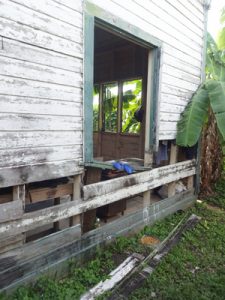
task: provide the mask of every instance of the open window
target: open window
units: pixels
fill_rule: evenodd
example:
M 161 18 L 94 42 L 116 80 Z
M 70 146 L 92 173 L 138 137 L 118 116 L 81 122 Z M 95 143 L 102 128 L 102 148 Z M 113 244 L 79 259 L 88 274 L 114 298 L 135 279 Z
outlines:
M 94 77 L 93 100 L 93 152 L 95 160 L 99 158 L 105 161 L 115 159 L 132 158 L 144 159 L 145 130 L 146 108 L 147 83 L 148 61 L 148 54 L 149 50 L 114 33 L 97 26 L 95 26 L 94 43 Z

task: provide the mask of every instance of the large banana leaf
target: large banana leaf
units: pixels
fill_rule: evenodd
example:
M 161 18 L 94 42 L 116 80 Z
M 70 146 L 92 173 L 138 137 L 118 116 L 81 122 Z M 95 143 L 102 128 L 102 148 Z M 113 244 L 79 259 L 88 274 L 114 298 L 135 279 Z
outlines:
M 205 85 L 208 92 L 209 100 L 217 122 L 217 126 L 224 140 L 225 140 L 225 82 L 213 80 L 208 80 Z
M 196 92 L 189 103 L 186 107 L 184 112 L 177 126 L 177 132 L 176 143 L 181 146 L 189 147 L 195 145 L 199 139 L 202 127 L 207 117 L 208 110 L 209 104 L 209 100 L 207 91 L 204 85 L 201 85 Z

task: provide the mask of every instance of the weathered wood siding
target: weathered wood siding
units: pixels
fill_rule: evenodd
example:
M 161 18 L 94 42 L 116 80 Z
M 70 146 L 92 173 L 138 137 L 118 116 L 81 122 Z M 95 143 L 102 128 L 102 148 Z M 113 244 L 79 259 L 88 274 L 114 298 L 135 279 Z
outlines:
M 175 139 L 176 133 L 176 125 L 181 113 L 189 100 L 191 95 L 197 88 L 201 80 L 202 52 L 203 47 L 204 27 L 204 13 L 203 4 L 197 0 L 101 0 L 88 0 L 92 3 L 112 14 L 152 35 L 163 42 L 161 67 L 162 67 L 160 88 L 159 119 L 159 140 Z
M 80 171 L 78 163 L 83 160 L 83 96 L 83 8 L 84 0 L 0 0 L 0 137 L 1 141 L 0 152 L 0 187 L 75 174 Z M 159 131 L 159 139 L 174 139 L 176 131 L 176 123 L 188 100 L 200 82 L 202 57 L 204 17 L 203 6 L 199 1 L 189 0 L 184 1 L 178 0 L 88 0 L 108 12 L 154 36 L 163 42 L 162 71 L 160 90 Z
M 83 107 L 82 98 L 83 74 L 83 26 L 82 1 L 40 0 L 36 1 L 24 0 L 0 0 L 0 138 L 1 142 L 0 151 L 0 186 L 20 184 L 24 182 L 34 181 L 76 174 L 79 170 L 78 162 L 82 160 L 83 155 L 82 146 L 82 122 Z

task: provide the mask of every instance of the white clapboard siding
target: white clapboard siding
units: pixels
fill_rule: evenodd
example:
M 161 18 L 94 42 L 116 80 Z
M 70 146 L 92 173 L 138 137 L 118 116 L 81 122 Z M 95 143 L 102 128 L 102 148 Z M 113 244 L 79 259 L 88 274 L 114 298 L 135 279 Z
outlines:
M 55 115 L 75 116 L 79 117 L 82 116 L 83 107 L 82 103 L 71 101 L 71 102 L 55 100 L 35 98 L 24 97 L 7 95 L 0 95 L 0 113 L 15 113 L 30 114 Z
M 132 2 L 136 5 L 131 5 L 130 9 L 135 11 L 136 14 L 139 15 L 141 14 L 144 19 L 151 24 L 154 25 L 159 28 L 165 28 L 165 32 L 169 34 L 170 35 L 174 36 L 175 31 L 178 36 L 177 35 L 177 39 L 182 40 L 185 44 L 189 45 L 195 50 L 199 51 L 200 48 L 201 50 L 201 43 L 202 37 L 196 36 L 193 32 L 189 32 L 189 28 L 188 30 L 177 22 L 171 17 L 170 19 L 170 15 L 161 9 L 156 5 L 155 6 L 153 2 L 145 1 L 136 1 L 138 0 Z M 123 4 L 128 4 L 129 0 L 125 0 Z M 149 13 L 151 13 L 151 17 L 149 20 Z M 112 0 L 115 1 L 118 3 L 118 0 Z
M 0 168 L 4 167 L 19 166 L 23 166 L 38 163 L 38 164 L 47 162 L 66 160 L 70 160 L 74 159 L 77 160 L 82 158 L 82 149 L 81 145 L 77 146 L 78 145 L 72 145 L 68 146 L 61 146 L 49 147 L 51 146 L 39 148 L 38 147 L 32 148 L 9 149 L 5 150 L 0 150 Z
M 190 82 L 176 77 L 176 74 L 175 74 L 172 76 L 165 73 L 163 73 L 162 76 L 162 83 L 164 83 L 168 84 L 173 87 L 181 88 L 188 91 L 195 91 L 197 89 L 200 82 L 200 80 L 199 78 L 199 82 L 193 83 Z
M 82 74 L 55 68 L 53 67 L 48 67 L 41 65 L 10 58 L 0 56 L 0 63 L 1 67 L 0 70 L 0 75 L 12 76 L 15 77 L 37 81 L 41 81 L 51 83 L 63 85 L 81 87 L 82 85 Z
M 56 36 L 51 34 L 29 26 L 21 24 L 15 21 L 9 20 L 1 17 L 1 10 L 0 12 L 0 31 L 2 36 L 5 37 L 40 47 L 56 51 L 60 53 L 64 53 L 76 57 L 82 57 L 82 45 L 79 43 L 64 39 L 64 38 Z
M 159 140 L 166 140 L 175 139 L 176 137 L 176 130 L 171 130 L 165 131 L 167 130 L 162 130 L 161 132 L 160 130 L 159 136 Z
M 83 46 L 83 20 L 82 1 L 67 1 L 43 0 L 38 1 L 22 0 L 0 0 L 0 31 L 1 35 L 0 58 L 0 157 L 1 187 L 18 184 L 25 182 L 37 181 L 76 174 L 82 171 L 78 163 L 83 160 Z
M 37 47 L 13 40 L 5 38 L 1 39 L 2 47 L 0 47 L 0 56 L 6 56 L 4 57 L 14 58 L 23 61 L 35 63 L 41 65 L 48 66 L 65 70 L 72 71 L 78 73 L 83 73 L 83 66 L 82 59 L 58 53 L 57 52 Z
M 199 76 L 194 76 L 194 75 L 179 69 L 175 67 L 170 66 L 166 64 L 165 63 L 162 67 L 162 72 L 166 74 L 170 75 L 179 79 L 181 79 L 191 83 L 199 84 L 200 83 L 200 79 Z
M 150 32 L 156 37 L 161 40 L 170 45 L 182 51 L 187 54 L 191 54 L 189 53 L 192 52 L 192 56 L 196 59 L 200 61 L 201 59 L 201 53 L 192 49 L 190 45 L 186 45 L 175 36 L 170 35 L 170 33 L 165 32 L 166 28 L 163 30 L 157 28 L 155 24 L 151 24 L 143 18 L 139 11 L 139 16 L 137 13 L 132 4 L 135 2 L 131 1 L 125 5 L 125 1 L 113 0 L 115 1 L 109 0 L 95 0 L 94 2 L 105 9 L 105 10 L 109 10 L 119 17 L 123 19 L 125 15 L 127 19 L 132 20 L 132 23 L 141 28 L 145 31 Z M 151 20 L 151 15 L 148 14 L 148 20 Z M 146 11 L 142 9 L 143 13 Z
M 192 4 L 187 0 L 188 1 L 173 0 L 168 2 L 172 5 L 179 11 L 184 15 L 186 15 L 189 20 L 197 26 L 201 28 L 201 22 L 203 22 L 203 16 L 199 14 L 196 15 L 195 11 L 194 13 L 194 8 Z M 202 28 L 203 30 L 203 27 Z
M 151 23 L 150 23 L 153 18 L 152 14 L 150 19 L 149 17 L 149 13 L 146 13 L 146 10 L 137 5 L 132 5 L 134 4 L 133 0 L 132 3 L 131 1 L 129 6 L 128 7 L 129 0 L 126 0 L 122 2 L 118 0 L 113 0 L 113 2 L 116 2 L 121 8 L 125 9 L 130 12 L 129 13 L 134 15 L 136 21 L 136 17 L 138 22 L 146 29 L 151 30 L 155 37 L 157 37 L 161 40 L 162 40 L 166 43 L 176 48 L 181 50 L 187 54 L 189 54 L 191 50 L 193 52 L 192 56 L 199 60 L 200 60 L 199 46 L 196 50 L 195 48 L 195 43 L 191 42 L 192 41 L 187 42 L 187 40 L 185 43 L 185 36 L 181 34 L 176 30 L 175 30 L 164 23 L 163 24 L 162 23 L 160 28 L 159 29 L 160 24 L 160 20 L 157 18 Z M 140 17 L 141 15 L 141 19 L 140 21 Z
M 172 95 L 173 94 L 161 93 L 161 101 L 159 102 L 173 105 L 183 106 L 181 107 L 186 106 L 189 101 L 189 97 Z
M 81 11 L 83 6 L 82 5 L 83 1 L 79 0 L 53 0 L 57 3 L 61 4 L 62 6 L 66 5 L 65 6 L 79 12 Z
M 166 61 L 165 66 L 170 66 L 187 73 L 197 77 L 200 78 L 201 74 L 201 69 L 199 64 L 199 67 L 192 65 L 191 65 L 183 60 L 173 55 L 169 54 L 167 54 L 164 50 L 163 56 L 163 60 L 165 63 Z
M 1 113 L 0 111 L 0 125 L 1 131 L 16 131 L 14 130 L 23 131 L 30 131 L 41 130 L 45 131 L 50 130 L 82 130 L 82 126 L 81 117 L 67 116 L 59 116 L 30 114 L 15 114 Z
M 8 132 L 0 131 L 0 141 L 1 139 L 0 148 L 1 150 L 15 148 L 15 149 L 22 148 L 36 147 L 57 146 L 78 145 L 78 146 L 82 144 L 82 131 L 60 131 L 53 130 L 55 131 L 20 131 Z
M 198 35 L 201 39 L 203 35 L 203 29 L 201 26 L 197 25 L 192 21 L 190 20 L 189 15 L 190 14 L 186 15 L 182 12 L 182 8 L 181 10 L 179 10 L 179 6 L 176 6 L 176 2 L 174 1 L 164 1 L 152 0 L 152 3 L 156 4 L 156 6 L 163 10 L 167 13 L 167 18 L 171 18 L 170 17 L 175 21 L 175 24 L 177 24 L 176 21 L 178 21 L 179 26 L 180 26 L 184 25 L 185 26 L 180 28 L 183 28 L 185 33 L 183 34 L 187 34 L 190 32 L 192 33 L 192 37 L 195 37 L 193 36 Z
M 14 21 L 19 22 L 22 26 L 22 24 L 42 31 L 56 36 L 61 37 L 67 40 L 76 42 L 81 43 L 82 41 L 82 31 L 78 28 L 49 16 L 45 16 L 41 13 L 37 12 L 32 9 L 26 7 L 17 3 L 13 2 L 10 0 L 0 0 L 0 11 L 1 17 Z
M 168 54 L 178 59 L 187 63 L 192 67 L 196 68 L 201 68 L 201 61 L 198 60 L 191 55 L 191 51 L 190 53 L 185 53 L 182 51 L 177 49 L 171 45 L 165 44 L 163 46 L 163 52 Z
M 190 13 L 192 13 L 196 18 L 202 20 L 202 22 L 204 18 L 203 15 L 203 7 L 202 5 L 198 5 L 198 1 L 194 0 L 187 0 L 186 3 L 184 3 L 184 5 Z M 183 2 L 184 1 L 179 0 L 182 4 Z
M 42 13 L 47 16 L 49 16 L 56 19 L 77 27 L 82 28 L 82 20 L 81 7 L 76 7 L 78 8 L 78 12 L 75 11 L 65 6 L 60 4 L 53 0 L 40 0 L 36 1 L 24 0 L 11 0 L 11 1 L 25 6 L 37 12 Z M 74 1 L 77 2 L 79 5 L 79 1 Z
M 37 81 L 18 78 L 4 76 L 0 75 L 0 94 L 13 95 L 23 96 L 28 97 L 48 99 L 58 99 L 64 101 L 73 101 L 77 102 L 81 101 L 82 97 L 82 89 L 74 87 L 50 83 L 41 82 Z
M 169 103 L 170 104 L 161 101 L 160 104 L 160 113 L 161 111 L 160 118 L 163 112 L 164 113 L 171 113 L 178 114 L 182 113 L 185 107 L 185 106 L 173 104 Z
M 170 85 L 172 84 L 166 83 L 162 83 L 161 86 L 161 92 L 169 95 L 173 95 L 179 97 L 181 97 L 181 99 L 185 98 L 190 99 L 193 94 L 193 91 L 188 91 L 178 87 L 172 86 Z
M 171 131 L 169 130 L 173 131 L 177 131 L 176 130 L 177 123 L 172 121 L 168 121 L 170 120 L 166 121 L 162 121 L 160 122 L 160 126 L 159 128 L 160 132 L 163 131 Z
M 166 112 L 165 114 L 165 112 L 161 112 L 160 115 L 160 121 L 163 122 L 176 122 L 180 119 L 180 115 L 179 113 L 175 113 L 169 112 L 171 113 Z

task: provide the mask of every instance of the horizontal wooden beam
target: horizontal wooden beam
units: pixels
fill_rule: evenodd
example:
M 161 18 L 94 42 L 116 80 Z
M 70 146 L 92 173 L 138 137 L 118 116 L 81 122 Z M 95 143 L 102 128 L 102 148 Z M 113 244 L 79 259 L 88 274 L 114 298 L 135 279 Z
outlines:
M 19 185 L 34 182 L 52 179 L 80 174 L 83 172 L 83 168 L 79 167 L 79 162 L 75 160 L 69 161 L 59 161 L 40 164 L 30 165 L 25 166 L 15 167 L 0 168 L 0 174 L 1 172 L 0 181 L 0 188 L 5 187 Z
M 18 200 L 14 201 L 12 201 L 7 203 L 1 204 L 0 205 L 0 223 L 7 222 L 13 220 L 20 219 L 23 215 L 23 205 L 22 201 Z
M 87 201 L 78 200 L 40 210 L 36 212 L 26 213 L 23 216 L 21 220 L 13 221 L 9 223 L 0 225 L 0 239 L 36 228 L 37 227 L 54 222 L 73 216 L 77 215 L 86 211 L 126 198 L 139 194 L 154 188 L 182 178 L 188 177 L 195 174 L 194 161 L 188 161 L 183 163 L 179 163 L 175 165 L 169 170 L 168 166 L 141 173 L 135 175 L 138 179 L 142 174 L 140 181 L 133 181 L 133 185 L 119 189 L 115 187 L 116 191 L 113 191 L 109 186 L 110 180 L 106 183 L 108 188 L 111 192 L 102 195 L 103 191 L 101 191 L 101 196 L 97 196 Z M 117 179 L 111 180 L 112 187 L 114 186 L 113 182 Z M 120 178 L 121 182 L 125 178 Z M 125 177 L 129 178 L 133 175 Z
M 100 196 L 114 192 L 123 188 L 127 188 L 136 185 L 154 181 L 154 186 L 150 188 L 153 188 L 162 184 L 160 182 L 168 176 L 167 183 L 179 179 L 174 179 L 174 177 L 179 177 L 178 174 L 182 174 L 181 178 L 190 176 L 189 175 L 185 176 L 184 172 L 195 174 L 195 160 L 190 160 L 188 161 L 182 162 L 154 169 L 147 171 L 118 178 L 107 181 L 87 185 L 83 187 L 83 194 L 84 200 L 89 200 L 97 196 Z
M 60 246 L 54 245 L 56 246 L 47 249 L 48 245 L 56 242 L 66 235 L 66 230 L 62 236 L 61 232 L 56 233 L 53 240 L 51 240 L 51 236 L 40 239 L 30 246 L 28 245 L 24 246 L 24 252 L 21 256 L 10 255 L 11 262 L 9 265 L 9 256 L 5 257 L 5 260 L 0 256 L 2 267 L 0 271 L 0 288 L 3 291 L 11 290 L 23 283 L 31 281 L 41 273 L 39 272 L 46 272 L 54 276 L 60 272 L 65 271 L 68 266 L 67 260 L 75 257 L 80 259 L 83 256 L 87 257 L 88 253 L 90 254 L 91 250 L 92 249 L 102 243 L 111 240 L 117 236 L 128 233 L 132 230 L 140 229 L 147 224 L 153 224 L 156 220 L 161 219 L 177 210 L 184 209 L 194 203 L 196 197 L 193 193 L 193 191 L 188 191 L 160 201 L 151 205 L 147 208 L 141 209 L 134 213 L 127 215 L 83 235 L 82 239 L 73 240 Z

